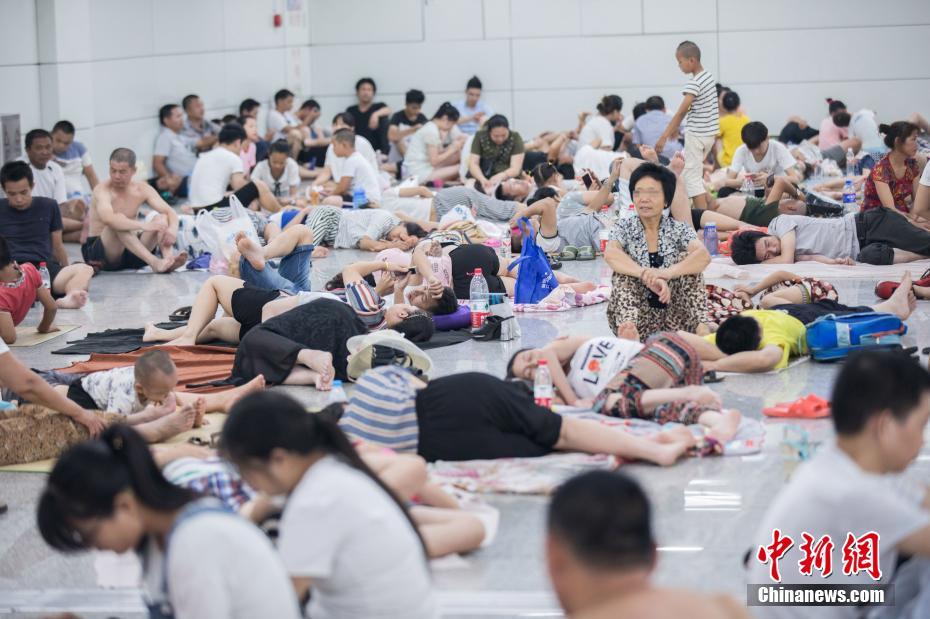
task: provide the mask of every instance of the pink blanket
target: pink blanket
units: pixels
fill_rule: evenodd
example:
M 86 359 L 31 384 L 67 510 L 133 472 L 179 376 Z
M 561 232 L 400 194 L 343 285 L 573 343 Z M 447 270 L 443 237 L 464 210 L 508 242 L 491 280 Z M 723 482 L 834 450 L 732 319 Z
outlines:
M 611 291 L 611 287 L 602 285 L 592 291 L 584 293 L 577 293 L 570 286 L 561 285 L 548 296 L 536 304 L 514 304 L 514 311 L 527 313 L 542 312 L 558 312 L 565 311 L 575 308 L 599 304 L 607 301 Z

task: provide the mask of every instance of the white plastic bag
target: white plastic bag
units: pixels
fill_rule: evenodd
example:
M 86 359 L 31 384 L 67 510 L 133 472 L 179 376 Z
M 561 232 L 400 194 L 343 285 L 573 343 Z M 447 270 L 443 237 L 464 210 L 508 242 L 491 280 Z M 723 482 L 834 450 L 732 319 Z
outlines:
M 219 207 L 211 211 L 201 210 L 196 216 L 196 228 L 200 240 L 210 253 L 215 257 L 222 257 L 228 262 L 236 250 L 235 238 L 238 233 L 242 232 L 255 243 L 261 245 L 257 233 L 247 210 L 236 197 L 233 193 L 229 198 L 229 207 Z M 222 221 L 213 215 L 222 213 L 225 220 L 228 212 L 229 220 Z

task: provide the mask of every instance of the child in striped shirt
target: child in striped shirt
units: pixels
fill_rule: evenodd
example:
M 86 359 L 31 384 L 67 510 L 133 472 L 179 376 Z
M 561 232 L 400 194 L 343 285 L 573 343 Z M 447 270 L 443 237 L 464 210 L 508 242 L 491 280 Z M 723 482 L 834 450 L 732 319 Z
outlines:
M 713 147 L 719 128 L 719 112 L 714 77 L 701 65 L 701 53 L 699 47 L 691 41 L 683 41 L 676 50 L 676 59 L 682 72 L 693 76 L 683 89 L 684 99 L 655 146 L 656 151 L 661 153 L 667 140 L 678 131 L 681 122 L 685 119 L 684 146 L 685 165 L 682 175 L 689 196 L 693 201 L 694 208 L 703 209 L 707 208 L 707 195 L 703 180 L 703 162 Z

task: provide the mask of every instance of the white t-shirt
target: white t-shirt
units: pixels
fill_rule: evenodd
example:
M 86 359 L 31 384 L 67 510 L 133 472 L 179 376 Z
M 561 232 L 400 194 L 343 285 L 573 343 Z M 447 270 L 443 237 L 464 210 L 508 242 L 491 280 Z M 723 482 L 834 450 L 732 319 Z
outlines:
M 389 212 L 378 208 L 366 209 L 342 209 L 341 216 L 334 244 L 334 248 L 356 248 L 363 237 L 368 237 L 375 241 L 383 239 L 391 229 L 400 223 L 399 219 Z
M 82 195 L 85 190 L 83 182 L 84 176 L 84 168 L 93 164 L 90 154 L 85 145 L 77 141 L 73 141 L 63 153 L 53 155 L 53 159 L 62 169 L 66 183 L 66 192 L 69 200 Z
M 429 158 L 428 147 L 433 146 L 439 148 L 442 142 L 441 135 L 438 125 L 431 120 L 413 134 L 409 142 L 403 165 L 409 175 L 426 177 L 432 172 L 433 168 Z
M 135 371 L 133 366 L 126 366 L 91 373 L 81 378 L 81 386 L 94 401 L 98 410 L 125 415 L 130 415 L 141 411 L 144 407 L 138 397 L 135 387 Z
M 785 174 L 786 170 L 796 165 L 796 161 L 785 145 L 773 140 L 769 140 L 769 146 L 761 161 L 756 161 L 754 157 L 745 144 L 740 145 L 735 152 L 729 170 L 738 173 L 743 167 L 749 173 L 765 172 L 778 175 Z
M 221 146 L 203 154 L 199 157 L 192 173 L 190 183 L 190 203 L 195 206 L 205 206 L 213 204 L 221 200 L 224 196 L 231 179 L 235 173 L 244 173 L 244 167 L 240 156 Z
M 283 172 L 279 178 L 275 178 L 272 174 L 268 160 L 263 160 L 256 165 L 250 175 L 251 180 L 259 180 L 268 185 L 272 192 L 277 197 L 289 197 L 291 187 L 297 187 L 300 183 L 299 166 L 294 159 L 288 158 Z
M 593 145 L 593 143 L 598 137 L 600 140 L 600 145 L 596 148 L 601 149 L 613 150 L 614 140 L 614 128 L 612 123 L 605 117 L 599 114 L 596 114 L 589 117 L 581 131 L 578 138 L 579 145 Z
M 861 109 L 852 116 L 849 126 L 849 136 L 859 138 L 862 142 L 861 148 L 866 151 L 875 152 L 885 152 L 888 150 L 879 131 L 875 113 L 874 111 L 867 109 Z
M 345 177 L 351 177 L 351 188 L 353 192 L 358 188 L 363 189 L 369 202 L 380 203 L 382 198 L 379 180 L 376 172 L 360 152 L 356 151 L 346 158 L 342 166 L 341 176 L 337 179 L 334 177 L 337 181 Z
M 67 201 L 67 197 L 66 182 L 62 168 L 55 161 L 51 160 L 47 163 L 45 168 L 39 169 L 32 164 L 25 155 L 18 159 L 29 163 L 34 179 L 34 184 L 32 192 L 32 197 L 44 197 L 53 199 L 60 204 Z
M 634 356 L 643 350 L 641 342 L 613 337 L 597 337 L 589 340 L 576 351 L 571 361 L 569 372 L 567 377 L 572 388 L 580 398 L 593 398 L 604 389 L 608 382 L 627 367 Z
M 291 111 L 280 112 L 273 108 L 268 114 L 266 122 L 267 130 L 275 132 L 272 138 L 272 142 L 281 139 L 286 139 L 286 135 L 283 130 L 287 127 L 296 126 L 300 124 L 299 120 Z
M 930 187 L 930 164 L 926 164 L 924 168 L 923 172 L 919 181 L 919 184 L 925 186 Z
M 306 577 L 313 580 L 308 615 L 317 619 L 341 618 L 350 619 L 388 618 L 423 619 L 437 617 L 438 612 L 423 550 L 414 530 L 392 499 L 367 476 L 331 456 L 325 456 L 309 469 L 289 497 L 281 519 L 278 548 L 288 573 L 293 577 Z M 261 616 L 274 616 L 266 612 Z
M 252 619 L 256 617 L 278 617 L 293 619 L 300 617 L 299 605 L 288 575 L 268 538 L 255 527 L 237 515 L 211 512 L 194 515 L 184 521 L 172 534 L 168 556 L 168 596 L 176 619 Z M 143 586 L 148 602 L 163 602 L 164 555 L 150 538 L 145 545 Z
M 355 146 L 356 152 L 360 153 L 375 171 L 379 170 L 379 166 L 377 156 L 371 143 L 364 136 L 356 136 L 355 141 Z M 329 168 L 333 179 L 338 180 L 343 174 L 343 167 L 347 158 L 336 157 L 332 144 L 327 147 L 324 165 Z
M 783 583 L 818 584 L 873 584 L 872 578 L 862 571 L 858 576 L 844 576 L 842 566 L 843 548 L 848 532 L 858 537 L 872 530 L 880 535 L 879 564 L 882 571 L 882 582 L 889 582 L 897 557 L 897 545 L 905 538 L 930 524 L 930 514 L 919 506 L 922 498 L 916 489 L 907 487 L 900 476 L 871 474 L 864 471 L 844 452 L 833 443 L 822 448 L 813 459 L 799 467 L 790 483 L 781 490 L 768 510 L 752 542 L 747 582 L 751 584 L 771 584 L 770 565 L 760 563 L 756 557 L 759 547 L 773 544 L 773 529 L 779 529 L 782 535 L 791 537 L 795 544 L 779 560 L 779 572 Z M 812 577 L 799 574 L 798 562 L 801 558 L 802 532 L 807 532 L 816 540 L 828 534 L 833 542 L 833 574 L 825 579 L 815 569 Z M 854 606 L 837 607 L 758 607 L 755 616 L 765 619 L 810 618 L 852 619 L 861 615 Z

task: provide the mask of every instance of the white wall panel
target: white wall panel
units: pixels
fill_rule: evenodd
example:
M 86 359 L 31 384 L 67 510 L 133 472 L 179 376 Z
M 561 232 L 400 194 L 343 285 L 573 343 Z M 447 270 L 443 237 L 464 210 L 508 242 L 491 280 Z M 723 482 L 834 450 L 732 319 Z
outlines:
M 92 42 L 93 60 L 128 58 L 147 56 L 154 54 L 153 0 L 91 0 L 90 11 Z M 159 38 L 173 39 L 173 36 L 167 36 L 165 30 L 159 30 Z M 179 22 L 184 20 L 182 12 L 177 18 Z
M 579 0 L 511 0 L 511 35 L 516 38 L 527 37 L 547 37 L 576 36 L 581 34 L 581 14 Z
M 43 126 L 50 127 L 59 120 L 66 119 L 79 128 L 91 128 L 95 125 L 94 100 L 90 96 L 74 96 L 75 93 L 85 92 L 87 83 L 93 83 L 93 63 L 68 63 L 39 65 L 40 91 L 42 95 L 41 105 Z
M 273 100 L 273 93 L 286 85 L 286 69 L 285 54 L 289 53 L 286 47 L 275 49 L 228 52 L 223 55 L 223 72 L 226 92 L 223 98 L 228 104 L 237 107 L 244 98 L 251 97 L 263 103 Z
M 222 107 L 230 104 L 226 96 L 226 78 L 224 53 L 210 53 L 158 56 L 152 58 L 154 72 L 155 90 L 158 102 L 154 110 L 164 103 L 175 101 L 179 103 L 183 97 L 189 94 L 197 94 L 203 101 L 207 108 Z
M 925 0 L 894 0 L 890 2 L 876 2 L 872 0 L 812 1 L 806 0 L 719 0 L 719 27 L 720 31 L 813 28 L 837 28 L 859 26 L 908 25 L 930 22 L 930 3 Z
M 37 62 L 38 54 L 35 0 L 0 0 L 0 66 L 33 64 Z
M 93 82 L 94 118 L 97 125 L 115 123 L 146 118 L 156 118 L 158 108 L 163 104 L 172 101 L 179 102 L 184 93 L 171 92 L 172 96 L 166 99 L 159 93 L 156 81 L 152 79 L 155 74 L 155 62 L 152 57 L 95 62 L 93 68 Z
M 93 59 L 92 47 L 93 43 L 91 20 L 90 0 L 36 0 L 37 33 L 39 62 L 43 63 L 66 62 L 85 62 Z
M 107 177 L 108 173 L 107 161 L 110 153 L 115 149 L 121 147 L 131 148 L 136 154 L 137 160 L 150 174 L 152 170 L 152 155 L 155 139 L 159 130 L 158 121 L 150 118 L 141 120 L 98 126 L 94 129 L 92 146 L 88 145 L 91 150 L 98 176 Z
M 187 0 L 157 0 L 152 4 L 153 15 L 151 28 L 154 34 L 154 54 L 172 54 L 201 52 L 222 49 L 224 34 L 223 24 L 224 14 L 223 0 L 198 0 L 194 2 Z M 164 35 L 170 32 L 170 36 Z
M 311 48 L 311 73 L 313 77 L 313 91 L 320 95 L 335 95 L 354 92 L 354 85 L 359 76 L 368 75 L 375 79 L 380 91 L 387 93 L 402 93 L 411 88 L 457 91 L 462 90 L 468 78 L 477 73 L 487 89 L 510 88 L 509 46 L 506 40 L 466 41 L 357 45 L 323 46 Z M 442 58 L 441 64 L 437 64 L 436 58 Z M 387 59 L 382 62 L 373 62 L 377 59 Z
M 483 6 L 484 34 L 486 39 L 509 38 L 511 35 L 511 0 L 482 0 Z
M 638 0 L 580 0 L 581 35 L 588 35 L 638 34 L 642 32 L 642 2 Z
M 645 33 L 662 33 L 666 32 L 687 33 L 710 31 L 715 31 L 717 27 L 716 0 L 649 0 L 643 2 L 644 20 Z M 740 10 L 744 10 L 741 5 Z
M 483 38 L 483 11 L 482 0 L 431 0 L 424 5 L 425 27 L 426 40 L 458 40 L 479 39 Z
M 720 59 L 720 72 L 727 82 L 766 82 L 773 83 L 819 82 L 825 79 L 838 80 L 900 79 L 930 77 L 930 65 L 925 61 L 930 55 L 930 26 L 920 26 L 849 29 L 829 29 L 805 31 L 803 39 L 815 41 L 821 50 L 843 50 L 850 40 L 869 40 L 868 53 L 857 54 L 854 62 L 837 62 L 837 55 L 822 53 L 810 53 L 807 46 L 798 45 L 798 33 L 794 31 L 728 32 L 719 34 L 721 50 L 725 50 Z M 746 50 L 759 50 L 763 49 L 779 50 L 778 54 L 746 53 Z
M 367 0 L 307 0 L 309 7 L 311 45 L 330 45 L 335 44 L 423 40 L 422 0 L 393 0 L 386 2 Z
M 38 69 L 36 65 L 22 65 L 5 67 L 0 66 L 0 84 L 17 84 L 17 88 L 0 88 L 0 113 L 18 113 L 21 117 L 21 127 L 23 136 L 30 129 L 42 126 L 40 117 L 39 82 Z
M 684 84 L 688 79 L 678 68 L 673 54 L 681 38 L 678 34 L 643 36 L 570 38 L 559 41 L 559 49 L 570 53 L 552 54 L 552 42 L 546 39 L 514 40 L 513 46 L 514 89 L 557 88 L 583 88 L 627 85 L 661 85 Z M 702 50 L 704 65 L 713 71 L 716 66 L 716 44 L 713 35 L 701 34 L 692 37 Z
M 218 0 L 221 2 L 225 32 L 225 48 L 229 50 L 272 47 L 285 45 L 285 26 L 276 29 L 273 24 L 274 15 L 281 9 L 275 0 Z M 288 15 L 282 11 L 282 17 L 286 22 Z

